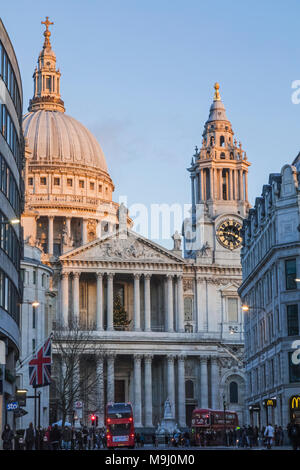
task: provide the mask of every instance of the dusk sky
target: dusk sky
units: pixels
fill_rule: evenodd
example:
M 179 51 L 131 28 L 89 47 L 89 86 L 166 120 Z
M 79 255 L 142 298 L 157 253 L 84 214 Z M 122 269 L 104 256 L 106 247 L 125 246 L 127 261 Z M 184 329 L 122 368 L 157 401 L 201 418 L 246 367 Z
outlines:
M 300 149 L 300 106 L 292 103 L 292 82 L 300 79 L 300 56 L 299 33 L 300 4 L 298 0 L 280 1 L 271 0 L 240 2 L 231 0 L 214 2 L 187 0 L 141 0 L 29 1 L 15 1 L 1 4 L 1 17 L 14 46 L 22 75 L 25 113 L 33 91 L 32 75 L 44 40 L 42 22 L 47 14 L 54 25 L 50 27 L 52 47 L 57 57 L 57 64 L 62 73 L 61 90 L 67 113 L 80 121 L 95 134 L 104 152 L 111 177 L 115 185 L 114 200 L 118 202 L 119 196 L 127 195 L 129 208 L 133 203 L 186 204 L 191 203 L 188 167 L 196 145 L 201 146 L 203 128 L 212 102 L 215 82 L 220 82 L 220 93 L 237 139 L 241 141 L 251 164 L 249 172 L 249 198 L 252 205 L 268 180 L 269 173 L 279 172 L 285 163 L 291 163 Z

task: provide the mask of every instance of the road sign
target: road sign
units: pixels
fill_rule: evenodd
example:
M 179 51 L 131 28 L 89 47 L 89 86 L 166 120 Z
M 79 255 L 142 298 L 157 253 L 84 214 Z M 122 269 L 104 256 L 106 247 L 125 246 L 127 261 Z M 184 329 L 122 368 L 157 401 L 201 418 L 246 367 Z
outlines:
M 14 410 L 14 414 L 16 418 L 18 418 L 23 416 L 27 414 L 28 414 L 28 412 L 22 408 L 21 408 Z
M 6 407 L 7 411 L 13 411 L 19 408 L 19 406 L 18 402 L 9 402 L 11 403 L 7 403 Z
M 75 404 L 75 409 L 81 409 L 83 406 L 83 402 L 81 401 L 76 401 Z

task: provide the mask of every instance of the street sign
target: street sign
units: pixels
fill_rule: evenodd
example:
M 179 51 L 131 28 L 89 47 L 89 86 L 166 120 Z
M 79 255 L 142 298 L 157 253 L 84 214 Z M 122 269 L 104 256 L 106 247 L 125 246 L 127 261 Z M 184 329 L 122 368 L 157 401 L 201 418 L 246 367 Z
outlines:
M 21 408 L 14 410 L 14 416 L 17 418 L 21 417 L 29 413 L 25 410 Z
M 7 403 L 6 407 L 7 411 L 13 411 L 19 408 L 19 406 L 18 402 L 9 402 L 11 403 Z
M 75 404 L 75 409 L 81 409 L 83 406 L 83 402 L 81 401 L 76 401 Z

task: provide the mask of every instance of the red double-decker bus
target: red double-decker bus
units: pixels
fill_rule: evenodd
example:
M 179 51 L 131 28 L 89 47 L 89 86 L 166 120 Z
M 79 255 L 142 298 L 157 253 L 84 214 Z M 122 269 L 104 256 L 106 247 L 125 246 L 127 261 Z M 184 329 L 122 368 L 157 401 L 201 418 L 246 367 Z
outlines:
M 215 432 L 216 438 L 216 443 L 220 440 L 221 433 L 227 430 L 234 430 L 238 425 L 238 416 L 236 412 L 227 410 L 225 412 L 225 420 L 224 417 L 224 410 L 200 409 L 194 409 L 192 413 L 191 427 L 192 439 L 192 443 L 195 445 L 201 445 L 201 440 L 202 434 L 206 432 Z
M 109 403 L 106 407 L 106 433 L 107 447 L 110 448 L 119 447 L 123 447 L 134 448 L 135 444 L 134 423 L 132 405 L 129 403 Z

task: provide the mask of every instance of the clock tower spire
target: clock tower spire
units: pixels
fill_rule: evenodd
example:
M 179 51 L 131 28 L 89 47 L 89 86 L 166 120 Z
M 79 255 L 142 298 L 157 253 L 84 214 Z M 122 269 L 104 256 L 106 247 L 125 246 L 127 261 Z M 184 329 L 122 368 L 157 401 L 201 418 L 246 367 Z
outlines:
M 204 127 L 201 149 L 196 148 L 191 164 L 188 170 L 191 178 L 192 212 L 191 222 L 192 226 L 192 232 L 198 231 L 198 246 L 193 245 L 196 249 L 201 250 L 199 243 L 214 245 L 216 251 L 222 246 L 233 250 L 239 246 L 240 236 L 233 236 L 227 240 L 220 231 L 217 245 L 213 240 L 218 231 L 217 223 L 222 219 L 226 220 L 232 229 L 230 233 L 233 234 L 235 230 L 230 222 L 241 224 L 242 218 L 246 217 L 249 208 L 248 195 L 248 168 L 250 164 L 241 143 L 235 139 L 231 123 L 227 117 L 225 108 L 220 95 L 220 83 L 215 83 L 214 87 L 215 91 L 208 118 Z M 214 224 L 214 230 L 210 235 L 208 240 L 208 228 L 209 224 Z M 187 250 L 190 255 L 195 256 L 195 249 Z

